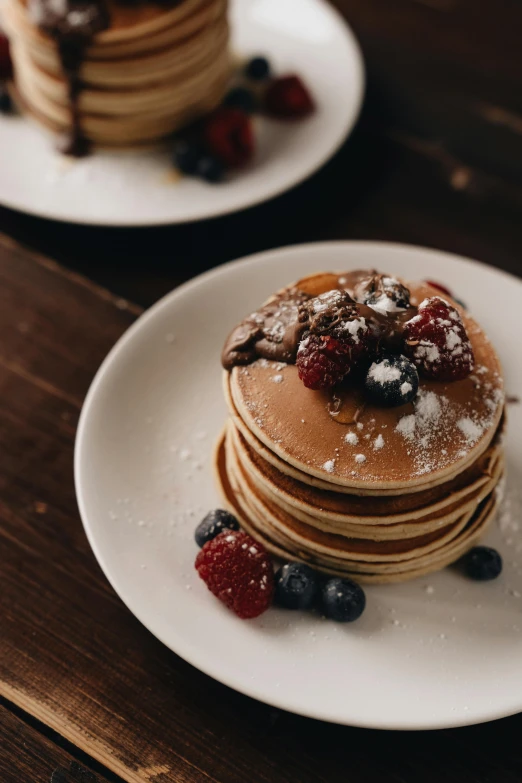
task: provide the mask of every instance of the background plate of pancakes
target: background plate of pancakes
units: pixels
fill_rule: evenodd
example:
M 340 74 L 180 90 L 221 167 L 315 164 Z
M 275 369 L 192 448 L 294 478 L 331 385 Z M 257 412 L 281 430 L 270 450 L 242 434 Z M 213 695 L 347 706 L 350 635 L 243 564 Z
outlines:
M 87 397 L 78 430 L 75 472 L 80 510 L 90 543 L 111 584 L 139 620 L 167 646 L 204 672 L 239 691 L 283 709 L 332 722 L 386 729 L 428 729 L 464 725 L 498 718 L 522 710 L 522 529 L 520 525 L 522 461 L 522 418 L 520 405 L 509 405 L 505 455 L 507 481 L 504 498 L 484 541 L 501 551 L 505 570 L 496 582 L 480 583 L 467 580 L 455 566 L 401 584 L 366 584 L 367 610 L 357 624 L 341 626 L 315 615 L 272 609 L 255 621 L 241 621 L 211 596 L 193 568 L 197 549 L 193 537 L 196 524 L 207 511 L 222 504 L 213 476 L 213 451 L 228 414 L 222 391 L 221 348 L 231 328 L 275 291 L 302 277 L 321 271 L 373 268 L 411 280 L 432 279 L 448 285 L 466 304 L 496 348 L 503 366 L 508 397 L 522 388 L 519 332 L 516 319 L 522 305 L 522 283 L 513 277 L 481 264 L 432 250 L 390 244 L 351 242 L 298 246 L 262 254 L 212 270 L 172 293 L 152 308 L 123 337 L 104 362 Z M 235 438 L 234 447 L 240 465 L 246 463 L 248 441 Z
M 356 39 L 338 13 L 323 0 L 230 0 L 230 13 L 232 54 L 240 59 L 262 54 L 269 58 L 276 73 L 297 73 L 307 82 L 316 101 L 317 111 L 306 121 L 289 123 L 262 119 L 257 120 L 257 152 L 251 164 L 233 174 L 227 182 L 217 186 L 187 177 L 175 182 L 171 174 L 172 148 L 122 152 L 98 151 L 82 160 L 66 160 L 55 151 L 53 137 L 25 117 L 0 117 L 0 204 L 48 218 L 87 224 L 125 226 L 169 224 L 204 219 L 240 210 L 271 198 L 298 184 L 321 166 L 335 153 L 351 130 L 358 116 L 364 88 L 364 76 L 362 59 Z M 161 112 L 161 101 L 175 100 L 176 96 L 168 83 L 155 111 Z

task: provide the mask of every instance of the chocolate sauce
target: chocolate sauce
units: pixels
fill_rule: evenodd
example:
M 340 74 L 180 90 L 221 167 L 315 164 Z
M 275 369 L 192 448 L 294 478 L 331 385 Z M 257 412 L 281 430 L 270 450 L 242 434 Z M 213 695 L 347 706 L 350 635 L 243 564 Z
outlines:
M 346 321 L 362 318 L 370 325 L 377 339 L 390 350 L 400 349 L 402 334 L 405 322 L 415 315 L 416 309 L 409 306 L 409 291 L 401 285 L 401 304 L 405 305 L 404 309 L 397 308 L 395 312 L 384 312 L 352 299 L 349 289 L 370 276 L 368 272 L 358 271 L 341 275 L 324 274 L 324 284 L 336 286 L 318 295 L 299 287 L 301 281 L 294 287 L 289 288 L 276 295 L 266 304 L 235 327 L 227 339 L 222 354 L 222 365 L 228 371 L 235 366 L 249 364 L 260 358 L 288 363 L 295 363 L 299 343 L 307 331 L 319 334 L 335 332 L 339 319 Z M 304 279 L 303 288 L 308 286 L 308 279 Z M 372 271 L 370 275 L 378 275 Z
M 30 0 L 29 13 L 37 26 L 55 40 L 63 73 L 67 82 L 71 114 L 71 129 L 59 143 L 59 149 L 66 154 L 78 157 L 88 154 L 90 145 L 82 131 L 79 108 L 79 97 L 84 86 L 80 74 L 85 52 L 95 35 L 109 27 L 110 17 L 105 0 Z
M 267 304 L 243 320 L 231 333 L 227 339 L 222 354 L 222 364 L 225 369 L 230 370 L 235 366 L 248 364 L 260 358 L 289 363 L 295 362 L 299 341 L 307 324 L 299 321 L 299 310 L 301 305 L 313 297 L 296 288 L 290 288 L 272 298 Z

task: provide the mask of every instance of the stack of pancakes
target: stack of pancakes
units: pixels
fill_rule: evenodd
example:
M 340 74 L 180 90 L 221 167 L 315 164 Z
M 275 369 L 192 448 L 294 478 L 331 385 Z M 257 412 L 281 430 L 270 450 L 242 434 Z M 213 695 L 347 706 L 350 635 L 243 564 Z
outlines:
M 367 582 L 397 582 L 435 571 L 456 560 L 476 542 L 493 516 L 496 504 L 496 488 L 503 471 L 501 437 L 504 418 L 503 383 L 499 361 L 485 334 L 465 311 L 459 309 L 475 353 L 475 370 L 467 379 L 445 383 L 422 379 L 415 402 L 391 409 L 361 402 L 360 391 L 346 383 L 340 402 L 327 391 L 310 391 L 300 382 L 295 365 L 260 359 L 225 373 L 225 391 L 230 417 L 216 450 L 217 477 L 226 504 L 248 532 L 281 559 L 305 561 L 326 572 Z M 331 276 L 317 275 L 294 284 L 317 295 L 332 287 Z M 440 292 L 425 284 L 409 284 L 413 305 Z
M 150 143 L 168 135 L 221 103 L 230 76 L 231 64 L 228 46 L 227 0 L 186 0 L 171 6 L 152 3 L 125 5 L 108 0 L 110 26 L 96 34 L 86 49 L 79 76 L 83 85 L 78 98 L 79 119 L 83 136 L 98 145 L 123 147 Z M 37 27 L 25 0 L 5 0 L 4 19 L 11 41 L 17 95 L 27 111 L 53 131 L 70 132 L 72 123 L 69 91 L 55 40 Z

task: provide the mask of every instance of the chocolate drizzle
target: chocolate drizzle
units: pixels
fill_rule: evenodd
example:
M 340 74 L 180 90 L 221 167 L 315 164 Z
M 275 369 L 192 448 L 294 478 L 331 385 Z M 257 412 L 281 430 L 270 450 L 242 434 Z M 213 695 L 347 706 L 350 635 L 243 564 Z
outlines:
M 110 18 L 107 6 L 104 0 L 30 0 L 29 13 L 39 28 L 55 40 L 63 73 L 67 82 L 71 116 L 71 128 L 60 144 L 59 149 L 66 154 L 78 157 L 86 155 L 89 151 L 90 145 L 82 130 L 80 118 L 79 103 L 80 94 L 84 86 L 80 75 L 86 49 L 96 34 L 109 27 Z
M 303 290 L 307 285 L 307 280 L 303 281 L 303 288 L 299 287 L 300 283 L 277 294 L 258 310 L 250 315 L 234 328 L 226 341 L 222 354 L 222 365 L 227 370 L 231 370 L 234 366 L 250 364 L 259 358 L 290 363 L 295 363 L 298 346 L 305 333 L 311 330 L 315 333 L 335 332 L 340 318 L 349 321 L 363 318 L 370 325 L 375 337 L 390 349 L 400 345 L 404 323 L 416 313 L 416 308 L 409 307 L 409 292 L 403 287 L 402 307 L 393 312 L 385 312 L 353 300 L 350 291 L 368 277 L 368 272 L 357 271 L 341 275 L 325 274 L 320 286 L 331 286 L 317 293 Z

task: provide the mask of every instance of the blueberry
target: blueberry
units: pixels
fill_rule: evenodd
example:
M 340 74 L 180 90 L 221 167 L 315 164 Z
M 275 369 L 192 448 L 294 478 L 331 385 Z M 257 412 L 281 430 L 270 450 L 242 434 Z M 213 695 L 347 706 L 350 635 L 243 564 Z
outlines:
M 365 593 L 358 584 L 348 579 L 332 578 L 325 583 L 322 590 L 322 606 L 325 616 L 338 622 L 352 622 L 359 618 L 365 609 L 366 601 Z
M 419 384 L 418 372 L 414 364 L 402 355 L 395 355 L 382 356 L 369 367 L 365 382 L 365 390 L 370 400 L 375 404 L 388 407 L 400 406 L 412 401 L 416 396 Z
M 181 172 L 187 175 L 193 175 L 196 173 L 201 156 L 201 152 L 195 145 L 185 141 L 180 141 L 177 145 L 174 152 L 174 164 Z
M 243 87 L 235 87 L 226 96 L 224 100 L 224 104 L 229 107 L 238 108 L 249 114 L 254 113 L 258 108 L 258 102 L 256 97 L 252 91 Z
M 223 181 L 225 173 L 225 170 L 222 164 L 218 159 L 211 156 L 204 156 L 198 161 L 197 172 L 200 177 L 210 183 L 219 183 Z
M 227 511 L 220 509 L 216 509 L 208 513 L 200 523 L 196 529 L 195 534 L 195 539 L 198 546 L 203 547 L 205 543 L 213 539 L 225 529 L 235 530 L 239 530 L 239 524 L 236 518 Z
M 502 570 L 502 560 L 501 556 L 495 549 L 484 546 L 477 546 L 470 550 L 465 556 L 463 560 L 465 569 L 468 576 L 474 580 L 483 581 L 493 580 L 499 576 Z
M 245 69 L 245 73 L 248 78 L 254 81 L 261 81 L 266 79 L 270 76 L 271 70 L 269 61 L 264 56 L 256 56 L 248 62 Z
M 299 563 L 291 563 L 283 566 L 277 572 L 275 578 L 276 587 L 275 600 L 279 606 L 289 609 L 299 609 L 304 610 L 310 608 L 313 603 L 318 591 L 319 583 L 317 574 L 307 565 Z
M 4 114 L 8 114 L 12 112 L 13 107 L 11 98 L 8 91 L 0 85 L 0 113 Z

